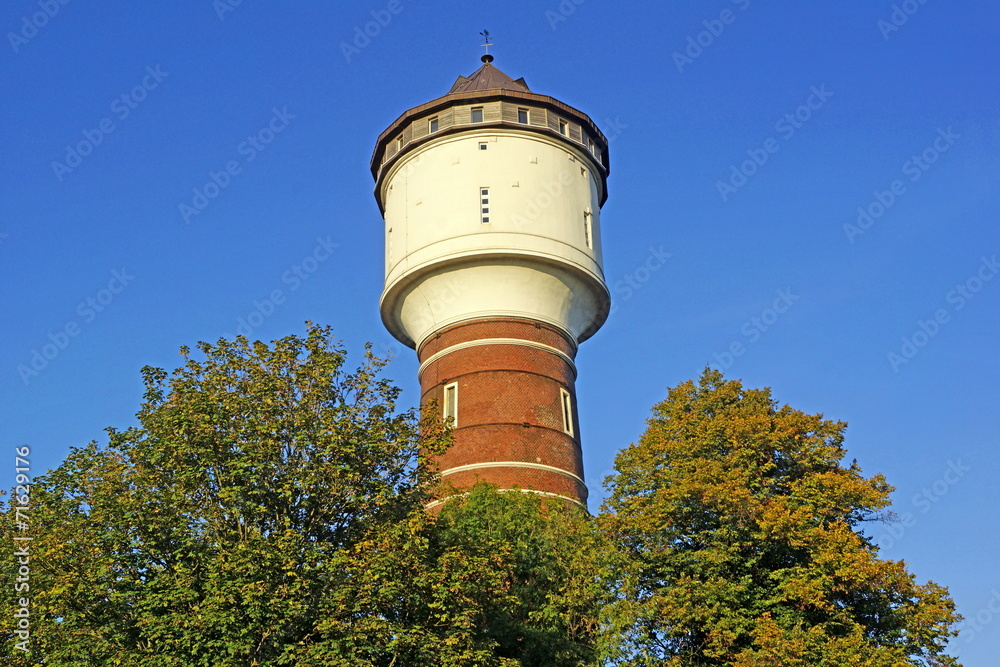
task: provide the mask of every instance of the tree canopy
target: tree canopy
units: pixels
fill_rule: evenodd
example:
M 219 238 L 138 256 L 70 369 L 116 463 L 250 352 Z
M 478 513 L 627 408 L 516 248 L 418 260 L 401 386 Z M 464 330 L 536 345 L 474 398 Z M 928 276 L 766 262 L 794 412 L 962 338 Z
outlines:
M 641 441 L 618 454 L 603 523 L 610 537 L 629 555 L 630 565 L 620 578 L 620 598 L 613 611 L 617 664 L 636 665 L 764 667 L 956 665 L 943 649 L 959 618 L 945 589 L 934 583 L 918 584 L 901 561 L 879 560 L 877 547 L 863 532 L 863 523 L 886 518 L 892 489 L 881 475 L 865 478 L 856 462 L 843 465 L 845 424 L 776 404 L 768 389 L 748 389 L 707 369 L 698 382 L 687 381 L 670 390 L 667 399 L 656 406 Z
M 587 559 L 575 559 L 571 541 L 593 545 L 598 535 L 589 517 L 530 498 L 483 489 L 444 508 L 439 519 L 424 512 L 434 479 L 421 458 L 442 449 L 449 440 L 438 419 L 419 423 L 413 410 L 396 411 L 397 389 L 380 374 L 385 363 L 368 352 L 356 370 L 347 370 L 346 353 L 325 327 L 310 326 L 305 337 L 289 336 L 268 345 L 243 338 L 198 346 L 199 358 L 183 348 L 184 364 L 173 372 L 144 368 L 145 393 L 136 428 L 109 429 L 107 442 L 74 449 L 62 465 L 34 482 L 32 501 L 30 654 L 17 649 L 9 624 L 18 605 L 14 595 L 0 597 L 4 663 L 91 667 L 98 665 L 168 667 L 279 665 L 311 666 L 396 665 L 572 665 L 589 655 L 596 630 L 593 607 L 583 596 L 594 594 L 594 586 L 562 591 L 568 577 L 583 578 Z M 0 543 L 7 554 L 13 552 L 14 512 L 0 516 Z M 11 570 L 3 568 L 3 589 L 12 590 Z
M 958 665 L 944 650 L 959 618 L 945 588 L 916 582 L 902 562 L 884 561 L 863 530 L 865 522 L 886 518 L 891 488 L 880 475 L 866 479 L 856 463 L 844 465 L 844 424 L 776 405 L 768 390 L 749 390 L 713 371 L 673 388 L 655 410 L 640 441 L 619 453 L 605 508 L 595 517 L 559 501 L 480 485 L 427 513 L 437 480 L 429 462 L 451 442 L 447 428 L 435 414 L 397 409 L 399 390 L 381 375 L 386 362 L 367 351 L 359 366 L 348 371 L 346 352 L 328 328 L 309 325 L 305 336 L 290 336 L 267 344 L 240 338 L 181 350 L 184 360 L 178 369 L 143 368 L 145 392 L 136 427 L 108 430 L 107 442 L 74 449 L 61 466 L 34 481 L 31 512 L 30 653 L 19 650 L 10 623 L 20 602 L 14 595 L 0 596 L 0 657 L 13 667 L 40 664 L 67 667 L 323 666 L 566 667 L 597 665 L 692 667 L 881 667 Z M 9 505 L 0 515 L 0 548 L 14 552 L 15 514 Z M 0 586 L 11 591 L 13 570 L 4 568 Z

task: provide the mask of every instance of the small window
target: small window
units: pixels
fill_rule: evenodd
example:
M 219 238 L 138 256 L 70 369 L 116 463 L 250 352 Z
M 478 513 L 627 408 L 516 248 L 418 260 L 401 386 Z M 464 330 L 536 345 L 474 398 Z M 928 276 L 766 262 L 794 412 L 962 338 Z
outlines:
M 526 108 L 518 108 L 517 113 L 518 123 L 525 124 L 529 124 L 529 110 Z
M 429 120 L 429 133 L 436 133 L 439 129 L 439 121 L 438 117 L 434 117 Z
M 488 143 L 486 142 L 480 142 L 479 145 L 479 149 L 482 150 L 487 150 L 488 148 Z
M 592 138 L 588 137 L 587 140 L 587 146 L 589 150 L 591 153 L 595 153 L 596 147 L 595 149 L 595 144 Z
M 471 117 L 473 123 L 482 123 L 484 120 L 484 111 L 482 107 L 474 107 L 471 111 Z
M 559 130 L 560 134 L 566 136 L 568 133 L 568 124 L 563 120 L 559 120 Z
M 452 428 L 457 427 L 458 405 L 457 407 L 458 395 L 458 382 L 448 384 L 444 388 L 443 415 L 444 421 L 449 421 Z
M 481 223 L 490 223 L 490 193 L 489 188 L 480 188 Z
M 401 136 L 397 138 L 396 143 L 396 148 L 397 152 L 401 150 L 403 146 L 403 140 Z
M 564 389 L 560 389 L 563 418 L 563 426 L 566 433 L 572 436 L 574 435 L 573 426 L 572 398 L 568 391 Z
M 593 249 L 592 214 L 589 210 L 584 213 L 584 234 L 587 247 Z

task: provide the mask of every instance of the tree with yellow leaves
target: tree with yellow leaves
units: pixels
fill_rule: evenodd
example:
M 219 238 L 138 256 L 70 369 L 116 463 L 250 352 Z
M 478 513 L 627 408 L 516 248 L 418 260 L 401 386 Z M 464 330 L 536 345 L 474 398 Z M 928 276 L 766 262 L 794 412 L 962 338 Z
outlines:
M 687 381 L 670 390 L 667 399 L 657 405 L 641 440 L 619 453 L 602 522 L 610 538 L 624 549 L 631 564 L 620 572 L 619 600 L 612 609 L 605 647 L 616 664 L 632 666 L 825 667 L 885 667 L 958 665 L 944 650 L 960 619 L 946 589 L 934 583 L 918 584 L 903 562 L 880 559 L 877 546 L 863 533 L 863 522 L 885 519 L 892 489 L 881 475 L 865 478 L 856 462 L 843 465 L 845 424 L 776 404 L 768 389 L 744 389 L 739 381 L 726 381 L 719 372 L 707 368 L 698 383 Z

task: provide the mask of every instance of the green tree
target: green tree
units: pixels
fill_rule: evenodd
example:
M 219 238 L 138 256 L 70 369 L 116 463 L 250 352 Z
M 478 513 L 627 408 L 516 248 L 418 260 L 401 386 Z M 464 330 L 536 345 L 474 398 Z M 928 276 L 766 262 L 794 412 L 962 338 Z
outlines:
M 611 587 L 604 577 L 609 549 L 593 519 L 580 509 L 533 495 L 504 491 L 482 484 L 446 503 L 437 516 L 420 511 L 362 546 L 349 566 L 364 585 L 330 597 L 338 601 L 318 630 L 334 638 L 317 644 L 303 655 L 316 660 L 299 664 L 332 665 L 373 664 L 419 666 L 575 667 L 598 664 L 596 646 L 601 612 L 609 600 Z M 350 605 L 357 613 L 344 615 L 338 609 Z M 357 662 L 344 661 L 344 656 L 356 656 Z
M 862 531 L 863 522 L 885 518 L 891 489 L 881 475 L 865 478 L 856 462 L 843 466 L 845 424 L 777 405 L 768 390 L 747 389 L 708 368 L 697 383 L 687 381 L 670 390 L 667 399 L 656 406 L 641 441 L 619 453 L 602 524 L 629 556 L 630 565 L 621 572 L 609 643 L 616 665 L 635 665 L 763 667 L 958 665 L 944 650 L 959 618 L 945 589 L 933 583 L 918 584 L 902 562 L 880 560 L 877 547 Z
M 145 396 L 135 428 L 108 431 L 108 443 L 75 449 L 61 466 L 34 481 L 31 504 L 31 654 L 16 650 L 10 626 L 16 599 L 0 596 L 0 657 L 11 666 L 43 663 L 63 667 L 169 667 L 283 665 L 326 667 L 380 666 L 499 667 L 581 665 L 592 659 L 601 597 L 608 588 L 594 576 L 603 541 L 591 518 L 561 505 L 483 487 L 444 505 L 438 517 L 423 510 L 436 479 L 426 471 L 423 457 L 448 446 L 448 434 L 432 414 L 419 424 L 413 411 L 396 412 L 397 389 L 379 375 L 385 362 L 368 353 L 357 370 L 346 371 L 346 353 L 326 328 L 310 326 L 305 337 L 290 336 L 269 345 L 244 339 L 199 345 L 198 359 L 184 348 L 185 363 L 171 374 L 156 368 L 144 368 Z M 13 552 L 14 515 L 0 512 L 0 549 Z M 10 591 L 12 571 L 5 567 L 0 586 Z
M 36 480 L 32 495 L 32 655 L 15 650 L 8 631 L 1 651 L 11 664 L 30 664 L 44 655 L 47 665 L 288 665 L 300 647 L 338 638 L 316 632 L 320 620 L 335 612 L 352 621 L 370 612 L 331 604 L 370 583 L 358 578 L 355 564 L 362 546 L 405 523 L 428 499 L 426 484 L 419 475 L 421 454 L 444 446 L 444 433 L 428 422 L 421 431 L 413 412 L 394 410 L 399 391 L 379 374 L 384 363 L 369 353 L 353 373 L 345 369 L 346 354 L 326 328 L 310 326 L 306 337 L 290 336 L 269 345 L 244 339 L 199 345 L 201 361 L 182 348 L 185 363 L 170 375 L 158 368 L 144 368 L 145 398 L 138 415 L 139 426 L 122 431 L 110 429 L 108 443 L 75 449 L 59 468 Z M 5 512 L 1 538 L 9 554 L 13 533 L 11 512 Z M 11 596 L 4 595 L 4 629 L 9 629 Z
M 603 611 L 612 600 L 611 565 L 616 560 L 616 551 L 599 530 L 594 519 L 581 508 L 531 494 L 497 490 L 481 483 L 465 495 L 448 502 L 438 518 L 437 531 L 441 540 L 454 550 L 463 553 L 503 554 L 509 568 L 503 587 L 508 595 L 503 604 L 487 605 L 489 617 L 488 633 L 497 643 L 497 655 L 516 660 L 515 664 L 531 667 L 570 667 L 599 664 L 597 650 Z

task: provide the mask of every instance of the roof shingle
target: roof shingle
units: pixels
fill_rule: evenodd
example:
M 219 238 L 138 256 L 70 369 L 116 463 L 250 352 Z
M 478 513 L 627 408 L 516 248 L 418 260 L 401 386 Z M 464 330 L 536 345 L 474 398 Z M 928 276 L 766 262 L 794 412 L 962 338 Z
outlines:
M 448 94 L 459 92 L 478 91 L 501 89 L 523 92 L 531 92 L 523 78 L 514 80 L 491 64 L 493 58 L 488 56 L 483 58 L 485 64 L 468 77 L 459 76 Z

